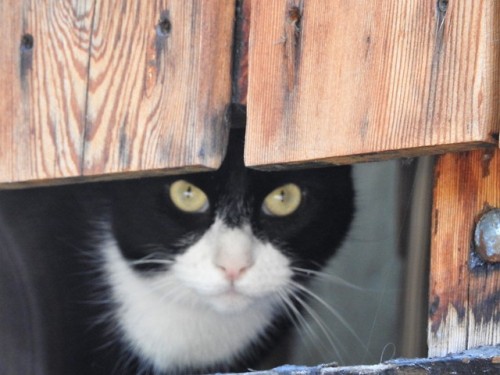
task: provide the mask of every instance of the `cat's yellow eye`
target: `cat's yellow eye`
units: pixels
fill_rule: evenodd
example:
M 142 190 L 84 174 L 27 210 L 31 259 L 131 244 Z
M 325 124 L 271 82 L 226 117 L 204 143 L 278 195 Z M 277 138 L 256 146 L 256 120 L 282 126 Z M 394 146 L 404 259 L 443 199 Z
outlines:
M 263 202 L 262 209 L 266 214 L 276 216 L 281 216 L 281 217 L 289 215 L 296 211 L 300 204 L 302 196 L 301 189 L 296 185 L 292 183 L 287 184 L 277 188 L 267 195 Z
M 191 213 L 201 213 L 207 211 L 209 204 L 207 196 L 202 190 L 190 182 L 183 180 L 179 180 L 170 185 L 169 195 L 171 200 L 178 209 L 184 212 Z

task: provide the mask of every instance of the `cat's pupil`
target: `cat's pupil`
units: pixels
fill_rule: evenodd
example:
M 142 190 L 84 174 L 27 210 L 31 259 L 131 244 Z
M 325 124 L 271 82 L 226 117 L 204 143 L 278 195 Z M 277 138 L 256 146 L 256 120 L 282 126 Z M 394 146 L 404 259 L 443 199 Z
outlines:
M 279 195 L 278 198 L 279 201 L 284 202 L 285 200 L 285 191 L 283 190 L 281 190 Z
M 282 203 L 286 203 L 286 198 L 287 200 L 286 193 L 284 190 L 280 190 L 278 193 L 273 196 L 273 197 L 277 202 Z

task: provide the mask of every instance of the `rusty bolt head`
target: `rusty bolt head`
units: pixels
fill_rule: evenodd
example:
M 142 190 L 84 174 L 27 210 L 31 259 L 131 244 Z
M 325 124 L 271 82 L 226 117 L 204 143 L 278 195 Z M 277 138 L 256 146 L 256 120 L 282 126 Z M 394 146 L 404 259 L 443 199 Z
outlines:
M 475 248 L 479 256 L 486 262 L 500 262 L 500 209 L 496 208 L 488 211 L 482 215 L 476 226 L 474 238 L 475 244 Z

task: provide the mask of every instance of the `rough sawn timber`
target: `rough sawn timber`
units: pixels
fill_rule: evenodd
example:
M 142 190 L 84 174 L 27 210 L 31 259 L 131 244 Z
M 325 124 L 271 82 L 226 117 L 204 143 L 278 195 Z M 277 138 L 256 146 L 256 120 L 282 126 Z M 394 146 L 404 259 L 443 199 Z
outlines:
M 393 0 L 353 1 L 331 0 L 278 0 L 270 2 L 253 1 L 251 6 L 249 51 L 248 120 L 245 158 L 247 165 L 259 168 L 273 168 L 284 164 L 347 163 L 470 149 L 498 143 L 499 118 L 500 2 L 493 0 L 406 1 Z
M 395 359 L 380 364 L 360 366 L 348 366 L 337 367 L 333 365 L 322 365 L 311 367 L 287 365 L 270 370 L 253 372 L 246 374 L 259 375 L 363 375 L 424 375 L 447 374 L 496 374 L 500 373 L 500 346 L 485 346 L 455 354 L 440 357 L 411 359 Z
M 231 99 L 231 60 L 235 4 L 224 0 L 160 0 L 136 2 L 94 0 L 53 1 L 45 0 L 1 0 L 0 5 L 3 21 L 0 25 L 0 99 L 0 187 L 11 187 L 29 184 L 51 184 L 86 179 L 128 177 L 218 168 L 225 153 L 228 127 L 226 113 Z
M 428 334 L 429 355 L 434 356 L 462 350 L 482 345 L 490 345 L 500 343 L 500 264 L 481 262 L 474 249 L 473 238 L 475 226 L 482 213 L 494 207 L 500 207 L 500 150 L 493 148 L 489 150 L 446 155 L 439 157 L 436 164 L 432 216 L 429 313 Z

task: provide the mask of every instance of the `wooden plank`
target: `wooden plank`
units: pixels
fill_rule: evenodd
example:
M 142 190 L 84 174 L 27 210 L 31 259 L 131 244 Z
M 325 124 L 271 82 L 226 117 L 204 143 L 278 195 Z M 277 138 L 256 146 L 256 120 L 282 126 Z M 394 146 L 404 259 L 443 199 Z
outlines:
M 0 137 L 0 183 L 29 180 L 75 176 L 80 174 L 85 102 L 87 81 L 88 53 L 91 20 L 93 13 L 93 1 L 87 0 L 64 1 L 4 0 L 0 3 L 0 11 L 2 15 L 0 47 Z
M 500 346 L 487 346 L 443 357 L 411 359 L 395 359 L 378 364 L 372 365 L 350 366 L 344 366 L 338 367 L 333 364 L 320 365 L 312 367 L 288 365 L 281 366 L 270 370 L 262 371 L 255 371 L 244 373 L 248 375 L 309 375 L 326 374 L 333 375 L 337 374 L 342 375 L 357 375 L 362 374 L 369 375 L 385 375 L 389 374 L 400 375 L 421 375 L 444 374 L 496 374 L 500 373 Z
M 251 7 L 249 70 L 247 144 L 245 156 L 247 165 L 261 168 L 298 163 L 346 163 L 474 148 L 498 142 L 499 116 L 499 98 L 500 2 L 493 0 L 455 0 L 443 1 L 355 0 L 346 2 L 341 0 L 277 0 L 272 2 L 253 1 Z
M 66 182 L 83 179 L 109 178 L 217 168 L 221 163 L 227 140 L 226 112 L 231 99 L 231 53 L 235 7 L 234 2 L 202 0 L 164 0 L 137 2 L 74 0 L 69 2 L 21 0 L 1 0 L 0 7 L 6 21 L 0 24 L 2 53 L 0 59 L 0 185 L 5 187 Z
M 438 159 L 435 172 L 434 202 L 432 218 L 432 243 L 430 277 L 429 321 L 428 342 L 430 355 L 441 355 L 481 345 L 500 343 L 500 326 L 498 322 L 500 315 L 500 265 L 483 264 L 471 269 L 470 265 L 476 264 L 473 249 L 473 233 L 476 222 L 488 206 L 500 207 L 500 151 L 489 150 L 451 155 L 444 155 Z
M 216 168 L 220 165 L 227 141 L 227 126 L 225 112 L 230 102 L 231 88 L 230 72 L 232 36 L 235 9 L 234 3 L 223 0 L 179 0 L 160 1 L 122 2 L 98 1 L 93 28 L 87 120 L 85 138 L 84 175 L 91 176 L 129 172 L 152 174 L 178 168 L 193 170 Z

